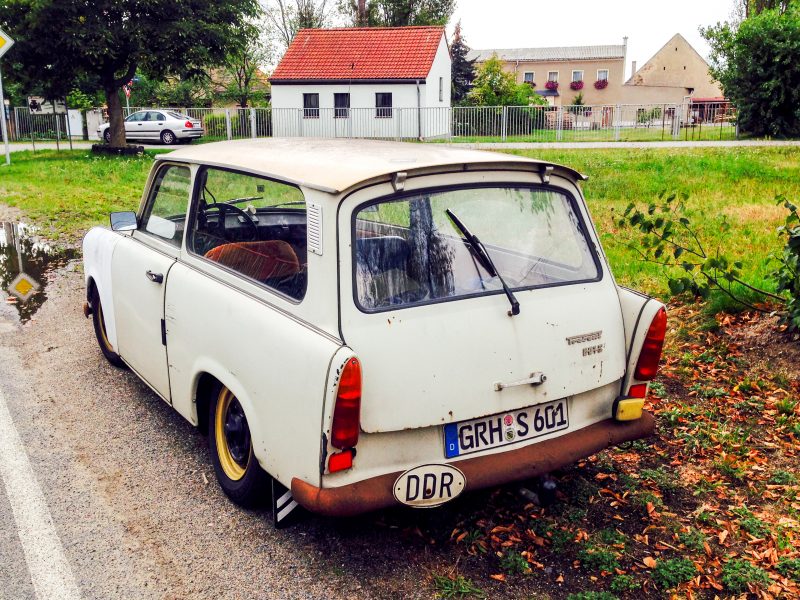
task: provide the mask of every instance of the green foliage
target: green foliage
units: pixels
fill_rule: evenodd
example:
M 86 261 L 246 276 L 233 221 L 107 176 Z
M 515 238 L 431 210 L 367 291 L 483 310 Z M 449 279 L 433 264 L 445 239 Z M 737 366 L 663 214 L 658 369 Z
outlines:
M 738 524 L 741 529 L 753 536 L 757 538 L 761 538 L 766 537 L 770 534 L 770 530 L 764 522 L 756 517 L 747 507 L 743 506 L 743 507 L 733 509 L 731 512 L 739 517 Z
M 661 118 L 662 114 L 662 107 L 655 107 L 651 109 L 646 109 L 642 108 L 637 111 L 637 122 L 643 124 L 648 124 Z
M 609 592 L 601 591 L 586 591 L 588 592 L 573 593 L 567 596 L 567 600 L 618 600 L 617 596 Z
M 451 90 L 451 97 L 453 105 L 458 105 L 464 103 L 475 75 L 475 68 L 474 64 L 475 60 L 468 60 L 467 56 L 470 50 L 462 33 L 460 20 L 456 25 L 454 31 L 450 50 L 452 65 L 451 71 L 452 75 Z
M 653 571 L 652 576 L 655 583 L 662 589 L 671 589 L 690 580 L 697 574 L 697 570 L 692 562 L 685 558 L 674 558 L 672 559 L 662 560 L 658 561 Z
M 668 279 L 669 290 L 674 295 L 709 298 L 713 288 L 741 305 L 751 308 L 756 308 L 747 298 L 750 293 L 762 300 L 769 298 L 784 304 L 784 298 L 753 286 L 744 281 L 742 277 L 743 263 L 726 255 L 723 249 L 723 238 L 719 239 L 716 248 L 707 248 L 696 227 L 687 216 L 686 203 L 689 195 L 663 192 L 658 196 L 658 201 L 641 208 L 631 202 L 617 223 L 620 228 L 633 228 L 641 233 L 640 238 L 629 246 L 644 260 L 663 267 Z M 723 232 L 730 230 L 730 224 L 724 217 L 721 224 Z
M 700 30 L 711 46 L 711 73 L 721 84 L 726 95 L 738 109 L 738 123 L 741 131 L 757 136 L 800 137 L 800 61 L 796 60 L 800 53 L 800 4 L 794 2 L 786 5 L 785 13 L 781 8 L 766 10 L 748 17 L 737 27 L 730 23 L 722 23 Z
M 792 329 L 796 330 L 800 329 L 800 217 L 797 206 L 784 198 L 779 196 L 778 203 L 783 205 L 789 212 L 783 225 L 777 229 L 785 244 L 783 250 L 777 257 L 779 265 L 772 276 L 777 284 L 777 291 L 786 295 L 786 310 L 783 319 Z
M 481 598 L 485 597 L 483 591 L 479 588 L 469 579 L 459 575 L 453 577 L 437 575 L 433 575 L 434 588 L 436 589 L 436 596 L 439 598 L 459 598 L 467 596 L 473 596 Z
M 631 576 L 626 574 L 620 574 L 622 575 L 617 575 L 611 580 L 610 587 L 611 591 L 617 593 L 623 593 L 635 590 L 641 588 L 641 583 Z
M 79 89 L 72 89 L 66 96 L 67 106 L 71 109 L 88 110 L 101 104 L 97 95 L 90 95 L 85 93 Z
M 744 560 L 739 559 L 735 559 L 726 563 L 723 567 L 721 581 L 728 590 L 736 594 L 740 594 L 748 591 L 750 585 L 759 588 L 766 588 L 769 584 L 770 580 L 768 574 L 762 569 Z
M 500 566 L 502 570 L 510 574 L 526 574 L 531 572 L 530 566 L 527 560 L 519 552 L 509 551 L 500 558 Z
M 392 27 L 434 25 L 446 25 L 455 10 L 456 0 L 366 0 L 366 14 L 359 18 L 357 0 L 340 0 L 338 4 L 339 11 L 354 25 L 376 27 Z
M 792 579 L 797 582 L 800 582 L 800 558 L 783 558 L 778 563 L 775 568 L 781 575 Z
M 130 107 L 148 107 L 152 106 L 171 107 L 201 107 L 210 105 L 212 96 L 211 83 L 206 76 L 186 77 L 170 77 L 166 79 L 155 79 L 142 74 L 137 76 L 131 87 L 131 94 L 129 101 Z
M 579 550 L 577 558 L 587 570 L 594 570 L 612 572 L 620 566 L 616 555 L 614 552 L 600 548 L 590 547 Z
M 544 104 L 547 102 L 536 94 L 531 86 L 524 83 L 518 84 L 513 73 L 503 70 L 503 64 L 495 54 L 478 67 L 472 88 L 468 93 L 467 98 L 470 104 L 478 106 L 527 106 L 533 104 Z
M 769 481 L 771 484 L 780 485 L 795 485 L 799 482 L 797 477 L 794 473 L 784 470 L 776 470 L 773 474 Z

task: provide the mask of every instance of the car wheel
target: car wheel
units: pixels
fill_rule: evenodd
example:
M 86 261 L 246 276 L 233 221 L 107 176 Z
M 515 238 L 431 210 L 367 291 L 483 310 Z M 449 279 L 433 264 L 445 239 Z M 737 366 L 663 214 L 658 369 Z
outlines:
M 103 137 L 106 143 L 111 143 L 111 135 L 110 128 L 107 128 L 104 132 Z
M 161 142 L 166 145 L 171 145 L 176 143 L 177 139 L 175 135 L 172 131 L 168 130 L 163 130 L 160 135 Z
M 254 455 L 252 441 L 246 417 L 239 401 L 227 387 L 219 385 L 212 391 L 212 400 L 209 404 L 208 432 L 209 446 L 216 477 L 225 494 L 236 504 L 246 507 L 253 507 L 262 504 L 267 497 L 269 477 L 261 468 Z
M 103 354 L 107 361 L 115 366 L 124 368 L 126 366 L 119 355 L 113 349 L 107 335 L 102 306 L 97 290 L 95 289 L 92 294 L 91 300 L 93 325 L 98 343 Z

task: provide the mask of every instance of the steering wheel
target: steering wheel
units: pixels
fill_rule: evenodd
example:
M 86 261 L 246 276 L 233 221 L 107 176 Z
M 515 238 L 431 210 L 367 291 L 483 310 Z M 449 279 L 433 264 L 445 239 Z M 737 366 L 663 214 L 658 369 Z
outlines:
M 251 241 L 258 239 L 258 228 L 256 224 L 248 213 L 235 205 L 215 202 L 215 203 L 208 205 L 205 210 L 207 212 L 215 208 L 219 211 L 218 228 L 222 237 L 227 240 L 232 241 L 225 224 L 226 220 L 226 211 L 230 211 L 236 213 L 244 218 L 244 222 L 249 225 L 248 230 L 251 234 L 246 240 Z

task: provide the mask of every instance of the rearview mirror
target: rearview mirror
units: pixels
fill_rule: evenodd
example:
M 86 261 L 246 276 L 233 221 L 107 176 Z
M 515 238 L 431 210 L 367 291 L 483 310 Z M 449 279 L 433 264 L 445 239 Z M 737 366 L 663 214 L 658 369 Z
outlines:
M 138 226 L 136 213 L 132 211 L 126 211 L 122 212 L 111 212 L 110 217 L 111 229 L 114 231 L 129 231 L 136 230 Z

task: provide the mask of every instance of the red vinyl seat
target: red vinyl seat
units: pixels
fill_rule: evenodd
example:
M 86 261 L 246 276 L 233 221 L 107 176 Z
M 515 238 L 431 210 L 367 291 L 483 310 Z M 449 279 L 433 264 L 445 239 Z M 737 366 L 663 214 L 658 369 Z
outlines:
M 263 282 L 275 278 L 282 278 L 296 275 L 302 268 L 295 252 L 290 244 L 281 240 L 269 240 L 267 241 L 237 242 L 228 243 L 218 246 L 206 252 L 205 257 L 254 279 Z

